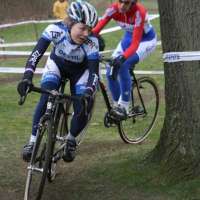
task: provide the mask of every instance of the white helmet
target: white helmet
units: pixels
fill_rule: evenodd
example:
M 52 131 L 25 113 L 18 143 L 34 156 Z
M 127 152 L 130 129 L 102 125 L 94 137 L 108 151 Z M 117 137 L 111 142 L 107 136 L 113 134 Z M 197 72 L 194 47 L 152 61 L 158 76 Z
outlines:
M 69 9 L 68 8 L 68 13 L 69 17 L 73 19 L 73 20 L 77 22 L 81 22 L 92 28 L 96 25 L 98 21 L 98 17 L 96 9 L 90 4 L 88 2 L 82 1 L 71 2 Z

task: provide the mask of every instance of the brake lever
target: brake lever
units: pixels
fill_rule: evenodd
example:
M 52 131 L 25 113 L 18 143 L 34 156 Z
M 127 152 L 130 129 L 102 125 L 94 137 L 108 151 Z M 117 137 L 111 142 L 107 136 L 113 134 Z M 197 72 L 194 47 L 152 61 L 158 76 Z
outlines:
M 23 96 L 21 96 L 18 102 L 18 105 L 23 105 L 26 99 L 26 97 L 27 95 Z

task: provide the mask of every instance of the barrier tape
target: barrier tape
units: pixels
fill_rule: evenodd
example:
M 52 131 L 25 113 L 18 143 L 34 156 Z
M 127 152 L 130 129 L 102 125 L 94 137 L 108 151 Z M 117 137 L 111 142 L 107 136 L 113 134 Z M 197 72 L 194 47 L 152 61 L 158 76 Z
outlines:
M 21 43 L 17 42 L 19 43 L 6 43 L 0 44 L 0 48 L 15 47 L 22 47 L 31 46 L 35 46 L 37 42 L 19 42 Z
M 29 21 L 25 21 L 14 23 L 12 23 L 0 25 L 0 30 L 2 28 L 6 28 L 15 26 L 27 24 L 34 23 L 55 23 L 60 21 L 62 20 L 27 20 Z
M 29 56 L 32 52 L 30 51 L 0 51 L 0 56 Z M 111 53 L 115 50 L 113 49 L 111 50 L 107 50 L 100 52 L 102 54 Z M 50 52 L 45 52 L 44 56 L 49 56 L 50 54 Z M 159 41 L 158 40 L 157 45 L 159 45 L 162 43 Z
M 200 59 L 200 51 L 193 51 L 191 52 L 168 52 L 163 54 L 163 58 L 164 62 L 171 63 L 179 62 L 184 61 L 199 61 Z
M 11 27 L 21 25 L 33 23 L 55 23 L 60 21 L 62 20 L 27 20 L 29 21 L 25 21 L 14 23 L 4 24 L 0 25 L 0 29 L 3 28 Z M 149 20 L 151 20 L 155 19 L 159 17 L 159 14 L 149 14 Z
M 20 74 L 24 73 L 25 68 L 24 70 L 24 68 L 14 67 L 0 67 L 0 73 L 15 73 Z M 143 75 L 141 74 L 145 75 L 143 74 L 159 75 L 163 75 L 164 73 L 164 71 L 155 70 L 153 71 L 143 70 L 145 71 L 141 70 L 135 70 L 135 74 L 138 74 Z M 41 74 L 43 73 L 43 69 L 45 68 L 37 68 L 34 74 Z M 101 69 L 101 74 L 105 75 L 106 74 L 106 70 L 105 69 Z

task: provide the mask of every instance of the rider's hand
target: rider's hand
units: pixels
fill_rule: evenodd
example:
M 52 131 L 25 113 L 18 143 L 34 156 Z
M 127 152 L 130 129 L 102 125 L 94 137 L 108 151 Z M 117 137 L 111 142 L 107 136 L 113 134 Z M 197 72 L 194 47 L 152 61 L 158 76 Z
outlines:
M 24 74 L 24 75 L 21 81 L 18 83 L 17 90 L 21 97 L 22 96 L 26 96 L 26 95 L 29 91 L 30 88 L 32 84 L 33 73 L 30 71 L 26 71 Z
M 97 38 L 98 39 L 99 47 L 99 51 L 103 51 L 105 48 L 105 42 L 103 38 L 102 36 L 101 38 L 100 34 Z
M 116 80 L 118 75 L 119 70 L 122 65 L 125 61 L 126 60 L 124 56 L 122 55 L 121 55 L 117 57 L 113 60 L 112 65 L 113 69 L 112 70 L 111 76 L 113 80 Z

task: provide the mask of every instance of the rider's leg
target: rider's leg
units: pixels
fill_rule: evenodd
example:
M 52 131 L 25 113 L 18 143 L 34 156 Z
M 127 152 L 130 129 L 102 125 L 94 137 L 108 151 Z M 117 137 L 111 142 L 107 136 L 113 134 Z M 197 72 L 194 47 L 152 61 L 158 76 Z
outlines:
M 120 95 L 120 88 L 119 81 L 117 80 L 113 80 L 111 77 L 110 72 L 111 74 L 110 70 L 111 72 L 111 67 L 107 65 L 106 68 L 107 72 L 106 70 L 106 75 L 109 89 L 111 93 L 113 101 L 114 106 L 117 106 Z
M 136 53 L 125 61 L 123 65 L 121 67 L 119 71 L 120 90 L 120 93 L 121 95 L 118 101 L 118 104 L 123 108 L 125 108 L 127 114 L 129 109 L 130 94 L 132 86 L 131 78 L 129 70 L 131 70 L 136 63 L 138 63 L 139 59 L 139 57 Z
M 37 130 L 38 124 L 42 115 L 43 115 L 46 109 L 46 104 L 48 99 L 48 95 L 46 94 L 42 94 L 38 103 L 36 107 L 35 112 L 33 118 L 32 133 L 30 141 L 33 142 L 35 141 Z M 54 82 L 48 81 L 49 82 L 45 82 L 41 84 L 41 87 L 45 89 L 52 90 L 56 90 L 60 87 Z
M 108 84 L 109 89 L 111 93 L 114 105 L 115 108 L 118 104 L 118 101 L 120 97 L 120 88 L 119 81 L 118 79 L 114 80 L 112 79 L 111 74 L 111 67 L 112 66 L 108 65 L 106 67 L 106 76 Z M 122 54 L 123 53 L 122 44 L 121 46 L 121 41 L 120 41 L 117 47 L 114 52 L 113 51 L 112 57 L 115 58 Z
M 148 37 L 148 35 L 142 38 L 142 40 L 135 54 L 134 54 L 127 59 L 122 66 L 119 71 L 120 84 L 121 94 L 120 98 L 118 102 L 121 106 L 126 108 L 127 111 L 128 109 L 128 104 L 130 99 L 131 83 L 130 75 L 129 70 L 133 68 L 133 66 L 144 59 L 148 56 L 155 50 L 156 46 L 156 35 L 154 38 L 150 32 Z M 122 42 L 122 47 L 124 50 L 127 49 L 127 44 Z
M 126 60 L 119 70 L 120 97 L 118 101 L 119 106 L 125 109 L 127 114 L 128 108 L 129 104 L 131 87 L 131 81 L 129 71 L 135 64 L 142 60 L 155 50 L 156 44 L 156 36 L 153 30 L 143 37 L 136 52 Z M 120 55 L 122 55 L 131 44 L 132 40 L 132 33 L 128 32 L 126 32 L 124 36 L 113 55 L 114 58 Z
M 42 76 L 41 83 L 41 87 L 45 89 L 54 90 L 54 89 L 56 90 L 59 88 L 60 84 L 60 72 L 57 66 L 54 61 L 49 58 L 45 67 L 44 72 Z M 40 100 L 37 105 L 35 111 L 33 118 L 32 133 L 30 140 L 32 142 L 34 142 L 36 137 L 37 129 L 39 121 L 41 117 L 44 113 L 46 109 L 46 104 L 48 99 L 48 95 L 46 94 L 42 94 L 40 98 Z
M 73 108 L 74 110 L 71 122 L 70 129 L 70 130 L 66 137 L 67 141 L 64 152 L 63 159 L 64 161 L 69 162 L 73 161 L 75 157 L 76 147 L 76 141 L 75 139 L 83 129 L 84 129 L 88 122 L 90 116 L 89 115 L 92 109 L 94 102 L 95 101 L 91 98 L 92 99 L 88 99 L 88 103 L 87 112 L 85 112 L 85 107 L 84 109 L 81 101 L 77 100 L 73 101 Z M 84 91 L 85 91 L 86 85 L 88 78 L 89 73 L 88 70 L 84 70 L 86 71 L 80 75 L 77 75 L 70 77 L 70 85 L 71 93 L 74 97 L 74 95 L 79 96 L 83 95 Z M 77 79 L 78 76 L 78 81 Z
M 80 100 L 75 100 L 73 103 L 73 105 L 74 113 L 71 121 L 70 134 L 75 137 L 83 130 L 86 125 L 88 121 L 88 117 L 93 107 L 94 101 L 94 99 L 90 98 L 92 99 L 88 99 L 88 103 L 87 112 L 85 112 L 85 110 L 83 108 L 82 102 L 78 101 Z M 88 79 L 88 74 L 89 76 L 88 70 L 84 70 L 86 71 L 80 75 L 82 76 L 76 81 L 73 81 L 77 79 L 71 79 L 70 81 L 71 85 L 71 91 L 72 95 L 80 96 L 83 95 L 84 92 L 86 88 L 86 83 Z
M 30 161 L 31 156 L 34 144 L 34 143 L 36 140 L 36 135 L 39 121 L 41 117 L 44 113 L 46 108 L 46 104 L 48 99 L 48 95 L 42 94 L 39 102 L 36 107 L 35 112 L 33 118 L 32 132 L 31 136 L 29 140 L 29 143 L 24 146 L 22 154 L 24 161 Z M 48 59 L 44 71 L 41 82 L 41 87 L 43 88 L 52 90 L 53 89 L 58 89 L 60 84 L 60 73 L 55 63 L 50 59 Z M 48 64 L 48 68 L 47 66 Z M 51 70 L 51 74 L 50 72 Z

